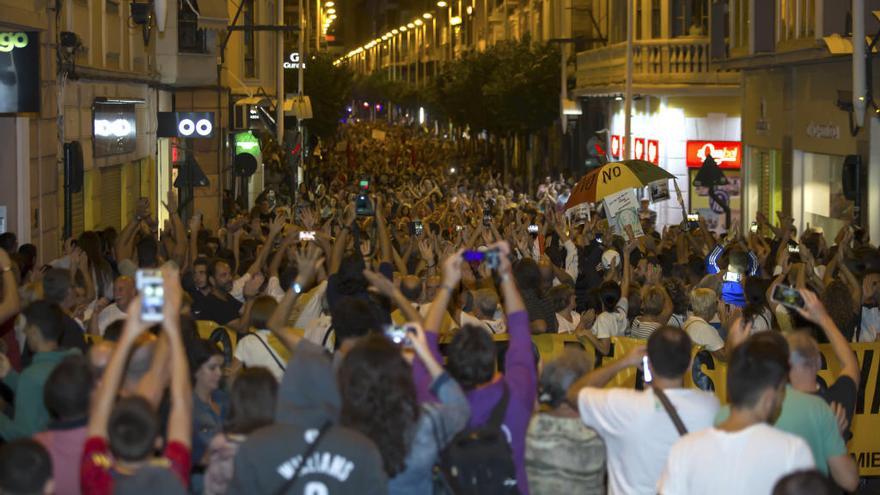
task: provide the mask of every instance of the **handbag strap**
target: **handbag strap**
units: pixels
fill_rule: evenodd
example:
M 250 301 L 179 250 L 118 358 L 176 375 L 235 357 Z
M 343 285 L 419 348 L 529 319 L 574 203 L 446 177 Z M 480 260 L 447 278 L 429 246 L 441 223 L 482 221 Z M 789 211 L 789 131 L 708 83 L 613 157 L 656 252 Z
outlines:
M 286 368 L 280 361 L 272 350 L 266 341 L 264 341 L 260 335 L 255 332 L 250 334 L 254 336 L 263 346 L 281 370 L 284 372 Z
M 499 401 L 493 409 L 487 424 L 497 428 L 500 428 L 503 423 L 504 418 L 506 414 L 509 401 L 509 390 L 506 382 L 502 378 L 503 390 L 502 395 Z
M 688 433 L 688 431 L 676 410 L 663 390 L 655 385 L 651 385 L 655 395 L 659 399 L 665 410 L 672 421 L 678 433 L 682 436 Z
M 298 478 L 301 471 L 305 465 L 307 460 L 314 452 L 327 431 L 332 427 L 332 422 L 328 420 L 322 425 L 316 438 L 308 447 L 302 456 L 301 462 L 299 464 L 291 477 L 284 482 L 274 493 L 276 495 L 281 495 L 286 493 L 292 486 Z

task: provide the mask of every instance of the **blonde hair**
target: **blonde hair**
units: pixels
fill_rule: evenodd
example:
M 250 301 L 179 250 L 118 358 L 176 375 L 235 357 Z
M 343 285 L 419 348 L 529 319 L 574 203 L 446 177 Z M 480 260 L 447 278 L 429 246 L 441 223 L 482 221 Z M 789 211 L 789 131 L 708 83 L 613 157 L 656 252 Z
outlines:
M 699 288 L 691 291 L 690 296 L 690 305 L 694 314 L 708 321 L 710 319 L 714 316 L 717 311 L 717 306 L 718 302 L 716 292 L 711 289 L 705 288 Z
M 641 296 L 641 313 L 646 316 L 659 316 L 662 312 L 665 304 L 664 289 L 659 286 L 646 286 L 643 290 Z

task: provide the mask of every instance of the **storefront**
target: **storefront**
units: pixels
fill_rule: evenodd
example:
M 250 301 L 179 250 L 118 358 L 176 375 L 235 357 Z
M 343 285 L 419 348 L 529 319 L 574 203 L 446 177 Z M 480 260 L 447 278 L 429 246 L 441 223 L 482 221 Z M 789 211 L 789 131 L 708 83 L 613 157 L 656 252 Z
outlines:
M 839 108 L 839 92 L 851 90 L 849 66 L 844 60 L 802 66 L 744 72 L 743 138 L 746 146 L 746 217 L 752 220 L 759 210 L 775 223 L 777 210 L 794 217 L 794 226 L 801 232 L 808 228 L 821 228 L 828 239 L 833 239 L 839 229 L 853 220 L 856 210 L 854 201 L 847 198 L 844 189 L 844 164 L 848 157 L 852 160 L 861 159 L 863 164 L 861 172 L 862 222 L 865 226 L 874 213 L 868 209 L 868 195 L 877 193 L 867 184 L 868 170 L 869 131 L 861 130 L 853 134 L 850 130 L 850 114 Z M 855 197 L 857 191 L 850 191 L 850 199 Z
M 711 154 L 721 160 L 720 152 L 729 154 L 734 151 L 724 143 L 732 143 L 739 147 L 741 120 L 739 116 L 740 107 L 738 97 L 657 97 L 643 96 L 634 102 L 631 125 L 633 141 L 633 156 L 654 163 L 675 175 L 687 209 L 691 212 L 704 214 L 717 229 L 726 230 L 723 213 L 716 213 L 722 210 L 712 203 L 705 188 L 694 188 L 695 164 L 703 150 L 698 144 L 718 143 Z M 624 140 L 625 127 L 622 101 L 615 101 L 611 103 L 612 110 L 608 148 L 613 160 L 627 158 Z M 741 149 L 737 148 L 737 162 L 725 162 L 728 166 L 725 172 L 729 179 L 729 184 L 721 188 L 725 196 L 729 198 L 732 210 L 732 219 L 740 218 L 741 190 L 740 163 Z M 669 183 L 670 199 L 651 205 L 658 214 L 657 228 L 680 223 L 684 219 L 674 191 L 674 185 Z

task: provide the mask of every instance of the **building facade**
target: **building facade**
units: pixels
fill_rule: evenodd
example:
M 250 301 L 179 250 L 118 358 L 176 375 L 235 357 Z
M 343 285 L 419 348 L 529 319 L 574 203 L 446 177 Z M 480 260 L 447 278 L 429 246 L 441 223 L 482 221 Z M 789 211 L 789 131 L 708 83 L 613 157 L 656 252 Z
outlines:
M 18 233 L 19 242 L 37 244 L 41 263 L 59 256 L 64 238 L 88 230 L 124 227 L 133 217 L 139 198 L 149 198 L 153 216 L 161 223 L 167 214 L 161 206 L 169 190 L 179 193 L 187 211 L 201 211 L 210 223 L 219 218 L 223 190 L 247 187 L 251 193 L 261 188 L 262 170 L 237 184 L 230 170 L 233 159 L 232 130 L 272 127 L 277 71 L 283 70 L 282 61 L 276 60 L 275 31 L 248 30 L 246 26 L 277 25 L 275 2 L 256 0 L 240 3 L 223 0 L 142 4 L 112 0 L 64 0 L 54 3 L 0 0 L 0 71 L 5 73 L 0 93 L 0 171 L 7 180 L 0 182 L 0 228 Z M 158 112 L 213 112 L 210 138 L 158 137 Z M 82 150 L 82 187 L 66 194 L 65 158 L 66 142 Z M 175 188 L 173 184 L 191 156 L 208 179 L 207 186 Z M 239 31 L 227 28 L 237 12 Z

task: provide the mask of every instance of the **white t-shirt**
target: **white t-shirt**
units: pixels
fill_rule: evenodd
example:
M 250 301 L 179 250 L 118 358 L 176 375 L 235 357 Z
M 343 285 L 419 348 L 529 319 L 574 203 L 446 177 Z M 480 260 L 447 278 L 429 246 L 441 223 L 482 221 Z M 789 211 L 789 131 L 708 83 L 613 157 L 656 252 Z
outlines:
M 304 328 L 304 339 L 305 339 L 319 346 L 322 346 L 329 351 L 333 352 L 335 345 L 335 335 L 331 329 L 332 319 L 330 315 L 322 314 L 320 316 L 310 321 Z
M 598 315 L 594 324 L 592 331 L 597 338 L 607 338 L 625 335 L 628 325 L 628 320 L 627 316 L 628 308 L 628 301 L 626 297 L 621 297 L 616 306 L 614 312 L 603 312 Z
M 506 324 L 504 318 L 493 320 L 486 320 L 480 319 L 475 316 L 463 311 L 460 314 L 461 326 L 467 325 L 471 325 L 480 327 L 492 334 L 505 333 L 506 331 Z
M 791 472 L 814 468 L 814 462 L 810 448 L 803 439 L 760 422 L 737 432 L 729 432 L 712 428 L 686 435 L 672 447 L 662 476 L 656 488 L 663 495 L 711 494 L 716 495 L 769 494 L 778 480 Z
M 561 316 L 561 312 L 556 314 L 558 333 L 573 333 L 579 325 L 581 319 L 581 315 L 575 311 L 571 311 L 569 317 L 572 320 L 570 321 Z
M 234 357 L 240 361 L 247 367 L 264 367 L 270 371 L 280 383 L 285 371 L 279 365 L 279 363 L 285 363 L 283 359 L 271 346 L 268 339 L 271 331 L 263 329 L 255 331 L 253 335 L 242 337 L 238 342 L 235 350 Z
M 694 345 L 701 346 L 710 351 L 718 351 L 724 347 L 724 342 L 716 329 L 702 318 L 692 315 L 686 321 L 683 328 L 690 337 Z
M 860 332 L 858 332 L 858 342 L 875 342 L 880 332 L 880 308 L 875 307 L 871 308 L 861 307 L 861 317 Z
M 667 412 L 651 390 L 641 391 L 618 388 L 609 389 L 588 387 L 580 391 L 578 399 L 579 412 L 583 422 L 598 432 L 606 442 L 609 477 L 609 495 L 653 494 L 670 449 L 680 436 Z M 710 427 L 719 408 L 719 401 L 713 394 L 694 389 L 665 389 L 666 394 L 689 431 L 697 431 Z
M 98 327 L 100 335 L 103 336 L 107 327 L 114 322 L 120 320 L 125 320 L 128 315 L 120 310 L 116 303 L 113 303 L 102 310 L 98 315 Z

